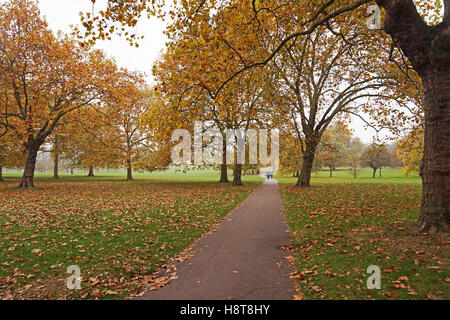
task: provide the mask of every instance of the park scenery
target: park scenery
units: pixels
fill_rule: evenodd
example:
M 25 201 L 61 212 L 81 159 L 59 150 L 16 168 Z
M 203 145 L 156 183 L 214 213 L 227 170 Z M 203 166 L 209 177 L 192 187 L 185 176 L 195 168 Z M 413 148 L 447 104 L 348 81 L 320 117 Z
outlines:
M 446 300 L 450 297 L 450 0 L 190 0 L 0 0 L 0 300 Z M 271 306 L 251 304 L 239 312 L 267 314 Z M 204 310 L 187 306 L 180 314 L 198 314 Z

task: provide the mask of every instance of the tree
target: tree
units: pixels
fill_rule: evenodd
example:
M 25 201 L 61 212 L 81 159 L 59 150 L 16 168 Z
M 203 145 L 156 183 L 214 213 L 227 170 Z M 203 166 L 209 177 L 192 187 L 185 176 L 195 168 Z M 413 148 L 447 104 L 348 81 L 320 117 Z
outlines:
M 221 75 L 226 75 L 228 67 L 241 62 L 236 57 L 232 59 L 226 54 L 230 47 L 235 34 L 239 34 L 239 30 L 229 30 L 226 21 L 235 16 L 239 13 L 240 8 L 230 8 L 226 7 L 208 17 L 203 17 L 196 28 L 190 33 L 183 34 L 168 46 L 162 58 L 155 66 L 153 71 L 158 82 L 157 88 L 166 98 L 170 106 L 164 109 L 162 118 L 172 123 L 172 130 L 181 127 L 192 131 L 193 121 L 203 121 L 206 126 L 213 126 L 219 130 L 224 138 L 229 130 L 239 131 L 245 139 L 245 132 L 251 128 L 263 128 L 270 120 L 267 114 L 269 95 L 265 89 L 272 79 L 266 72 L 250 72 L 235 78 L 219 97 L 212 96 L 214 85 L 221 82 Z M 233 173 L 233 186 L 241 186 L 242 164 L 235 163 Z M 226 145 L 223 142 L 223 157 L 220 182 L 227 182 Z M 252 42 L 241 44 L 251 51 Z
M 48 29 L 46 22 L 41 18 L 36 2 L 28 0 L 10 0 L 0 7 L 0 76 L 4 81 L 5 89 L 0 107 L 0 125 L 13 132 L 23 144 L 27 151 L 27 158 L 20 187 L 27 188 L 34 188 L 34 173 L 38 151 L 60 122 L 69 114 L 75 110 L 85 107 L 100 97 L 102 83 L 108 80 L 109 66 L 101 52 L 97 51 L 86 51 L 76 46 L 71 39 L 60 37 L 56 38 Z
M 360 161 L 364 145 L 358 137 L 352 137 L 350 140 L 348 145 L 346 146 L 347 150 L 347 164 L 352 168 L 352 172 L 355 179 L 357 176 L 357 170 L 360 165 Z
M 373 169 L 373 174 L 372 178 L 375 178 L 376 171 L 380 168 L 388 163 L 388 157 L 387 150 L 385 145 L 374 142 L 366 148 L 362 155 L 361 160 L 362 164 L 369 167 Z
M 333 172 L 337 167 L 345 164 L 347 155 L 346 144 L 350 139 L 350 133 L 346 127 L 342 123 L 337 123 L 336 125 L 329 127 L 322 137 L 318 150 L 318 158 L 320 163 L 328 167 L 330 174 L 332 178 Z
M 365 34 L 363 27 L 355 25 L 353 29 L 346 29 L 346 21 L 341 21 L 332 27 L 342 30 L 340 35 L 336 35 L 325 27 L 320 27 L 314 32 L 280 51 L 280 58 L 274 59 L 272 63 L 275 72 L 281 80 L 277 87 L 277 95 L 284 96 L 286 108 L 281 107 L 282 112 L 290 116 L 299 137 L 301 145 L 304 145 L 302 169 L 296 185 L 306 187 L 310 186 L 311 172 L 315 154 L 326 130 L 335 119 L 346 114 L 356 114 L 361 111 L 371 111 L 368 107 L 375 105 L 386 112 L 389 103 L 382 103 L 391 97 L 388 88 L 393 82 L 390 77 L 386 76 L 380 67 L 383 58 L 382 49 L 387 47 L 383 39 L 375 39 Z M 368 102 L 374 99 L 378 99 L 377 104 Z M 389 54 L 387 48 L 384 53 L 387 58 Z M 329 157 L 328 162 L 333 161 Z M 342 37 L 348 40 L 343 41 Z
M 143 115 L 148 113 L 154 103 L 151 89 L 145 86 L 143 75 L 122 69 L 117 73 L 117 80 L 114 87 L 110 88 L 110 92 L 106 100 L 105 107 L 101 109 L 109 128 L 113 129 L 110 135 L 105 137 L 109 140 L 102 143 L 112 149 L 114 153 L 118 155 L 117 161 L 127 169 L 127 180 L 133 180 L 133 167 L 144 167 L 148 169 L 152 166 L 144 161 L 151 158 L 147 154 L 157 151 L 153 142 L 150 129 L 142 119 Z

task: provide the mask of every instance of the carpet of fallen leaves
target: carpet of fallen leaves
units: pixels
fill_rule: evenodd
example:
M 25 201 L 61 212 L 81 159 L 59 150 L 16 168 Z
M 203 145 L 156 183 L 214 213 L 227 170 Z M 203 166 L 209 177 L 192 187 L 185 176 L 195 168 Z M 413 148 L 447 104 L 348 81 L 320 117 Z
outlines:
M 292 246 L 283 248 L 293 253 L 287 257 L 297 268 L 297 272 L 290 276 L 297 281 L 299 292 L 295 299 L 450 299 L 450 238 L 448 234 L 419 234 L 416 229 L 420 206 L 421 189 L 419 185 L 407 184 L 372 184 L 338 183 L 336 184 L 320 184 L 308 189 L 295 187 L 289 184 L 282 184 L 281 187 L 286 214 L 292 238 Z M 378 265 L 381 271 L 381 290 L 367 288 L 367 281 L 371 274 L 365 273 L 370 265 Z
M 0 299 L 121 299 L 140 292 L 150 287 L 161 286 L 166 279 L 151 276 L 155 271 L 181 252 L 215 225 L 256 188 L 257 183 L 247 183 L 242 189 L 210 182 L 166 182 L 142 181 L 130 183 L 121 181 L 63 182 L 39 181 L 37 190 L 16 190 L 17 181 L 0 183 Z M 66 285 L 67 269 L 71 265 L 80 266 L 82 279 L 80 290 L 68 290 Z

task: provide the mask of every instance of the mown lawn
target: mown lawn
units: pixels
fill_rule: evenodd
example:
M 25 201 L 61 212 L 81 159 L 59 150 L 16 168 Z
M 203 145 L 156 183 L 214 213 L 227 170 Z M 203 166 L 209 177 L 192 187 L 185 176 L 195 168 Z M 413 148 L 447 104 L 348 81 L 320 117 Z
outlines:
M 416 226 L 419 213 L 421 189 L 419 183 L 365 183 L 337 182 L 338 178 L 334 179 L 313 179 L 313 186 L 307 189 L 295 187 L 291 178 L 285 178 L 281 184 L 282 196 L 292 239 L 292 246 L 287 249 L 292 253 L 291 258 L 298 271 L 292 277 L 299 285 L 298 299 L 450 299 L 450 237 L 446 235 L 424 235 L 416 233 Z M 369 290 L 366 283 L 370 274 L 365 272 L 370 265 L 378 265 L 381 270 L 381 290 Z
M 244 187 L 233 187 L 229 184 L 221 185 L 212 181 L 188 181 L 168 182 L 164 180 L 140 180 L 128 182 L 103 177 L 91 179 L 78 177 L 54 182 L 49 179 L 36 179 L 36 190 L 20 190 L 15 188 L 19 180 L 10 177 L 0 184 L 0 299 L 39 299 L 93 299 L 98 298 L 119 299 L 160 284 L 167 279 L 149 277 L 152 273 L 171 258 L 182 251 L 215 225 L 254 190 L 259 183 L 257 178 L 249 178 Z M 81 290 L 70 290 L 66 289 L 67 269 L 71 265 L 80 266 L 82 279 Z

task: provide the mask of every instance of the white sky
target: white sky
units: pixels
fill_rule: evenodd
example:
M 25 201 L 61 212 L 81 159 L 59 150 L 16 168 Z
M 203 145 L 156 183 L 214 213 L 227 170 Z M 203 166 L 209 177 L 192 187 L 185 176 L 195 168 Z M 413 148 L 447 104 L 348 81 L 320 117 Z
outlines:
M 119 66 L 125 67 L 131 70 L 138 70 L 146 73 L 148 81 L 152 82 L 151 69 L 160 52 L 164 48 L 165 38 L 163 32 L 165 25 L 162 21 L 156 18 L 149 19 L 142 19 L 137 26 L 138 33 L 146 37 L 139 42 L 139 48 L 131 47 L 127 41 L 123 38 L 115 37 L 110 41 L 99 41 L 96 47 L 104 50 L 110 57 L 114 58 Z M 70 25 L 80 25 L 79 11 L 92 12 L 92 4 L 90 0 L 39 0 L 39 6 L 42 15 L 44 15 L 51 28 L 55 31 L 60 30 L 69 34 L 71 30 Z M 106 0 L 96 1 L 96 11 L 105 8 Z
M 165 27 L 165 23 L 156 18 L 148 19 L 143 17 L 136 28 L 139 35 L 143 35 L 146 37 L 139 41 L 139 48 L 131 47 L 127 41 L 123 38 L 115 37 L 110 41 L 102 41 L 97 43 L 96 47 L 105 50 L 109 57 L 114 58 L 119 66 L 138 71 L 145 72 L 149 83 L 153 81 L 151 74 L 151 69 L 159 54 L 164 47 L 166 38 L 163 33 Z M 75 25 L 80 24 L 79 12 L 92 11 L 92 4 L 90 0 L 39 0 L 39 7 L 43 16 L 45 16 L 49 25 L 55 32 L 59 30 L 69 34 L 71 30 L 70 25 Z M 353 117 L 354 120 L 350 126 L 354 130 L 354 135 L 359 137 L 363 142 L 367 143 L 371 142 L 375 134 L 374 129 L 365 129 L 364 124 L 359 118 Z M 106 0 L 96 1 L 96 11 L 105 7 Z M 381 133 L 380 137 L 384 136 Z

